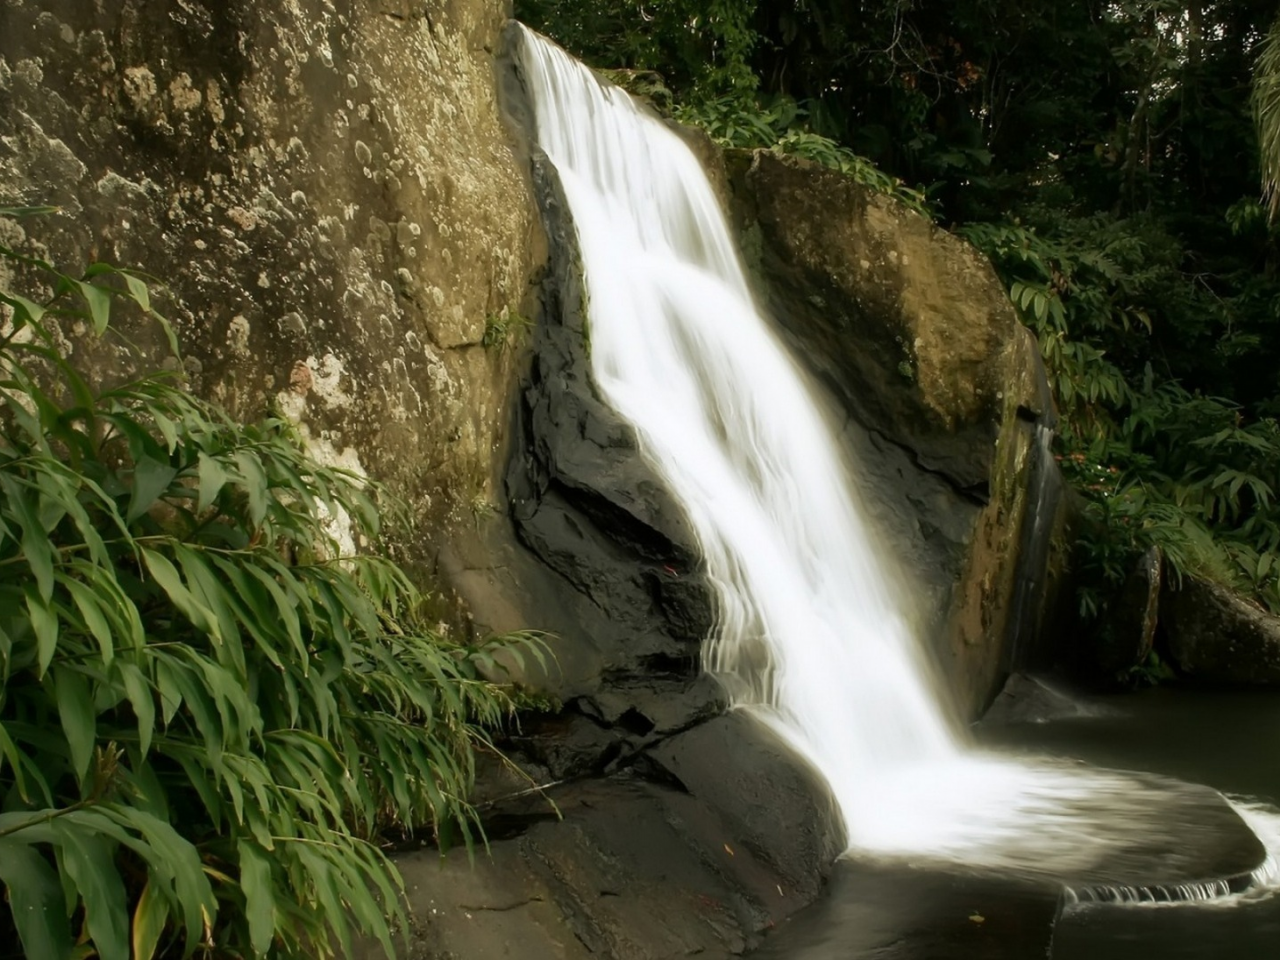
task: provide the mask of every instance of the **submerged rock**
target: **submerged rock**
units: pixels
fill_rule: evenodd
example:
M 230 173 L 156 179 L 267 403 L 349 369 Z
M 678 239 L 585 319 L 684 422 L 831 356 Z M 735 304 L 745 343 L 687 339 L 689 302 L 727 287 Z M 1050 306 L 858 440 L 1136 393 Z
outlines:
M 1183 576 L 1181 584 L 1166 583 L 1160 599 L 1160 618 L 1170 652 L 1180 671 L 1194 678 L 1209 681 L 1252 685 L 1280 683 L 1280 618 L 1223 585 L 1201 577 Z
M 1041 724 L 1056 721 L 1102 716 L 1112 713 L 1111 709 L 1079 698 L 1040 677 L 1015 672 L 1008 678 L 1001 691 L 980 722 L 983 727 L 1006 724 Z

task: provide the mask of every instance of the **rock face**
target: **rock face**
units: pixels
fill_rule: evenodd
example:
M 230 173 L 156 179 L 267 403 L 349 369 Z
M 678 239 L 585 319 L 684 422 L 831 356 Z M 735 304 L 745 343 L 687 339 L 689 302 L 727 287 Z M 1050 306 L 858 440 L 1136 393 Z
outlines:
M 543 320 L 535 336 L 533 366 L 521 392 L 507 485 L 517 536 L 543 570 L 531 569 L 527 558 L 512 557 L 525 588 L 521 606 L 532 621 L 546 624 L 557 633 L 556 668 L 548 678 L 552 691 L 569 704 L 569 716 L 585 718 L 571 740 L 587 733 L 586 748 L 627 754 L 722 710 L 718 688 L 700 669 L 700 643 L 713 627 L 715 612 L 694 537 L 682 512 L 639 452 L 634 431 L 600 400 L 589 372 L 583 292 L 575 235 L 552 168 L 541 158 L 535 166 L 546 228 L 556 255 L 543 289 Z M 552 774 L 565 774 L 553 761 Z
M 729 153 L 726 162 L 731 201 L 747 260 L 760 282 L 759 294 L 785 331 L 800 358 L 832 397 L 867 511 L 884 539 L 884 555 L 898 558 L 925 598 L 919 628 L 936 641 L 942 673 L 956 694 L 960 713 L 972 718 L 989 703 L 1012 660 L 1019 635 L 1033 634 L 1049 561 L 1046 550 L 1059 505 L 1044 495 L 1057 475 L 1047 444 L 1054 417 L 1037 349 L 1029 332 L 1021 326 L 992 268 L 972 247 L 902 206 L 836 173 L 765 151 Z M 1037 594 L 1017 597 L 1020 582 Z M 1036 569 L 1018 572 L 1021 557 Z
M 1160 597 L 1160 621 L 1170 653 L 1181 671 L 1197 679 L 1214 682 L 1254 685 L 1280 683 L 1280 619 L 1221 584 L 1200 577 L 1184 576 L 1180 585 L 1166 581 Z
M 74 267 L 96 259 L 144 269 L 168 286 L 164 310 L 178 325 L 194 387 L 249 420 L 274 408 L 300 423 L 316 454 L 387 481 L 408 500 L 436 542 L 495 500 L 493 478 L 512 380 L 514 352 L 481 346 L 487 330 L 531 309 L 525 301 L 544 250 L 526 175 L 499 116 L 493 55 L 505 4 L 387 0 L 337 5 L 319 0 L 104 0 L 91 4 L 51 0 L 7 0 L 0 8 L 0 202 L 59 205 L 62 212 L 40 221 L 0 224 L 0 241 Z M 65 350 L 92 351 L 69 330 Z M 157 364 L 165 355 L 158 349 L 140 363 Z
M 738 955 L 760 942 L 762 932 L 813 901 L 838 850 L 829 812 L 808 771 L 792 762 L 788 752 L 738 713 L 720 718 L 669 741 L 654 755 L 664 778 L 660 784 L 622 775 L 563 787 L 555 796 L 564 820 L 537 822 L 520 836 L 493 845 L 494 857 L 469 868 L 465 856 L 453 854 L 443 863 L 435 853 L 400 859 L 415 916 L 426 920 L 422 940 L 425 956 L 438 960 L 625 958 L 701 956 L 720 959 Z
M 1159 548 L 1151 547 L 1137 559 L 1111 605 L 1111 612 L 1106 621 L 1093 631 L 1091 663 L 1096 670 L 1113 676 L 1143 663 L 1153 649 L 1158 620 L 1163 580 L 1163 561 Z

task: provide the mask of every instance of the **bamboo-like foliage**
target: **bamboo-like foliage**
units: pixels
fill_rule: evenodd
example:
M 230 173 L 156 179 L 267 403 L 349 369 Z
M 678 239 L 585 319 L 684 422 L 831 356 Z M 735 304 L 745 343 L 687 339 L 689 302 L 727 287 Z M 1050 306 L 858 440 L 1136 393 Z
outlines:
M 475 750 L 514 706 L 511 690 L 480 677 L 497 648 L 541 650 L 537 637 L 516 634 L 473 649 L 450 642 L 416 622 L 417 592 L 397 566 L 373 556 L 339 557 L 327 524 L 346 517 L 362 539 L 378 535 L 377 489 L 355 475 L 309 459 L 284 421 L 242 426 L 159 375 L 100 390 L 56 350 L 50 319 L 75 315 L 107 334 L 113 306 L 153 313 L 146 283 L 131 273 L 96 264 L 78 278 L 0 247 L 19 275 L 44 279 L 55 295 L 42 301 L 0 288 L 8 318 L 0 333 L 0 867 L 13 925 L 29 958 L 147 959 L 156 956 L 346 956 L 355 931 L 377 938 L 390 956 L 406 922 L 399 876 L 375 840 L 387 828 L 476 837 L 476 815 L 467 802 Z
M 1280 19 L 1276 20 L 1263 41 L 1254 72 L 1252 98 L 1253 112 L 1258 135 L 1263 194 L 1270 218 L 1274 220 L 1280 211 Z

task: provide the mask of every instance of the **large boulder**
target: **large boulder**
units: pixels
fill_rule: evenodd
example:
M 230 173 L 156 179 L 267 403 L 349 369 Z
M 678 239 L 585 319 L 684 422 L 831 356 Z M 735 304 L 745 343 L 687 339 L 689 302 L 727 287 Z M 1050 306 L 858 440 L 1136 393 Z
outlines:
M 515 368 L 515 352 L 482 342 L 529 311 L 530 280 L 545 254 L 525 167 L 499 113 L 493 55 L 506 6 L 474 0 L 440 3 L 383 0 L 337 5 L 319 0 L 99 0 L 8 0 L 0 6 L 0 202 L 59 205 L 59 214 L 18 224 L 0 220 L 0 242 L 75 267 L 97 259 L 140 268 L 159 278 L 168 292 L 161 307 L 179 327 L 192 387 L 251 420 L 273 408 L 298 422 L 318 455 L 387 481 L 425 523 L 417 554 L 423 559 L 497 500 L 495 477 Z M 157 342 L 144 340 L 147 356 L 98 355 L 100 372 L 159 364 L 166 357 Z M 67 330 L 64 350 L 79 357 L 98 349 Z
M 1280 683 L 1280 619 L 1221 583 L 1195 576 L 1183 576 L 1180 583 L 1167 580 L 1160 598 L 1160 622 L 1170 654 L 1180 670 L 1189 676 L 1205 681 L 1253 685 Z
M 575 960 L 588 957 L 640 958 L 693 956 L 728 959 L 758 944 L 763 933 L 816 898 L 840 848 L 839 832 L 829 803 L 810 772 L 788 749 L 743 714 L 729 714 L 669 740 L 653 754 L 647 780 L 623 775 L 566 785 L 553 791 L 562 820 L 531 814 L 517 835 L 492 844 L 492 857 L 470 867 L 460 851 L 443 860 L 435 853 L 400 858 L 415 915 L 423 919 L 419 950 L 431 960 L 519 957 L 534 960 Z M 380 955 L 371 947 L 368 960 Z
M 934 640 L 942 673 L 955 693 L 961 714 L 972 717 L 990 702 L 1005 674 L 1037 634 L 1051 573 L 1050 536 L 1060 523 L 1061 483 L 1049 448 L 1055 419 L 1038 351 L 990 265 L 973 247 L 900 204 L 840 174 L 767 151 L 730 151 L 725 160 L 731 203 L 748 264 L 759 282 L 759 293 L 804 363 L 834 401 L 867 512 L 881 535 L 886 563 L 899 563 L 922 598 L 919 629 Z

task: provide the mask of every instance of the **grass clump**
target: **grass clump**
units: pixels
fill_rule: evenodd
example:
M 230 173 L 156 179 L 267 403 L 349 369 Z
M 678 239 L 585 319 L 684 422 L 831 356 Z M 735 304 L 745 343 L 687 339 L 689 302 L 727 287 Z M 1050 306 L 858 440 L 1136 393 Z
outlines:
M 504 307 L 500 312 L 487 315 L 484 334 L 481 343 L 487 349 L 495 348 L 504 349 L 522 340 L 533 327 L 533 321 L 508 307 Z

